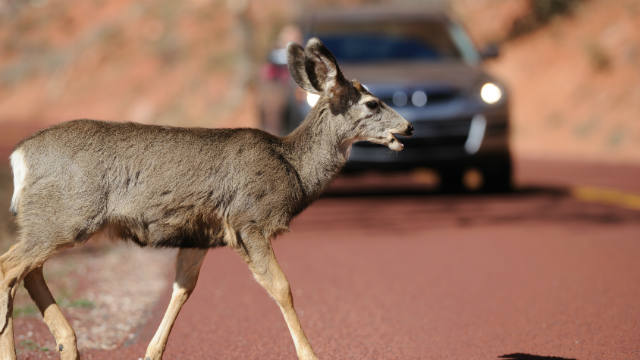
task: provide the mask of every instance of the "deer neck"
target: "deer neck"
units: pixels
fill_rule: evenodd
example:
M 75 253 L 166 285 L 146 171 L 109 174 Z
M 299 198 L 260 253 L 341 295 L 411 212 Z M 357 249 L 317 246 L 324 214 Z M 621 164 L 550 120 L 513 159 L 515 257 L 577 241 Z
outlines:
M 345 136 L 331 126 L 336 122 L 328 117 L 334 116 L 328 107 L 318 103 L 310 112 L 301 125 L 290 134 L 284 138 L 284 143 L 288 145 L 288 150 L 290 161 L 297 171 L 304 188 L 306 196 L 311 200 L 317 198 L 320 194 L 346 163 L 350 142 L 346 141 Z

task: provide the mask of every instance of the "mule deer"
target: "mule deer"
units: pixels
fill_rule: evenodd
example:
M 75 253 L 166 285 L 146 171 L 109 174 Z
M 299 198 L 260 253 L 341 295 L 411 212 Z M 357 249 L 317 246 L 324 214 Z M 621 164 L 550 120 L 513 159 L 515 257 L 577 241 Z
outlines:
M 88 120 L 76 120 L 45 129 L 22 141 L 11 155 L 14 178 L 14 193 L 11 206 L 19 228 L 18 242 L 0 257 L 0 359 L 15 359 L 12 329 L 11 307 L 17 286 L 22 279 L 55 338 L 62 359 L 78 359 L 74 332 L 55 302 L 43 279 L 42 265 L 56 250 L 82 243 L 100 230 L 147 247 L 179 247 L 173 292 L 166 312 L 146 351 L 145 359 L 161 359 L 170 331 L 181 308 L 194 288 L 207 249 L 228 245 L 242 256 L 257 281 L 277 303 L 284 317 L 300 359 L 316 359 L 295 312 L 289 284 L 274 256 L 270 240 L 287 229 L 290 220 L 316 199 L 346 161 L 352 143 L 361 139 L 383 144 L 399 152 L 403 147 L 394 134 L 410 135 L 412 128 L 408 122 L 355 81 L 346 81 L 330 51 L 315 37 L 304 47 L 291 43 L 287 48 L 289 70 L 296 83 L 306 91 L 320 95 L 320 99 L 301 125 L 288 136 L 279 137 L 254 129 L 212 129 L 167 127 Z

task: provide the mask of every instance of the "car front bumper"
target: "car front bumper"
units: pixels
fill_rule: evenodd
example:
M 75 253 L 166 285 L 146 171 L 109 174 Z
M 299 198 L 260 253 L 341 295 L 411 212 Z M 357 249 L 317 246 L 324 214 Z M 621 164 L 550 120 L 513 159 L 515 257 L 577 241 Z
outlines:
M 413 124 L 415 130 L 413 137 L 398 137 L 405 146 L 404 150 L 400 152 L 394 152 L 383 146 L 364 142 L 357 143 L 353 145 L 345 170 L 387 170 L 404 169 L 418 167 L 450 167 L 483 166 L 489 163 L 501 161 L 509 157 L 509 128 L 508 108 L 506 105 L 475 112 L 433 119 L 411 119 L 405 115 Z

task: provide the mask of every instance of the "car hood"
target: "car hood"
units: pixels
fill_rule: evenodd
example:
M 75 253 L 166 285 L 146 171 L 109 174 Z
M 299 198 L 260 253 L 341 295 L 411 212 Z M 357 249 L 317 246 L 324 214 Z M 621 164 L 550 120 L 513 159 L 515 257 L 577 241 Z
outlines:
M 404 62 L 398 63 L 354 64 L 346 64 L 341 67 L 344 74 L 348 79 L 356 79 L 365 84 L 378 85 L 390 85 L 395 84 L 405 86 L 423 85 L 427 84 L 432 85 L 439 85 L 457 88 L 461 90 L 470 89 L 474 87 L 481 81 L 489 78 L 487 74 L 478 66 L 473 66 L 460 62 Z

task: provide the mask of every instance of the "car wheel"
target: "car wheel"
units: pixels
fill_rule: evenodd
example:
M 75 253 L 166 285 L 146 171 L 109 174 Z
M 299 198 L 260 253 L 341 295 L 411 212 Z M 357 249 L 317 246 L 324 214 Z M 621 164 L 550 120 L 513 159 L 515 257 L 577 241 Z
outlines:
M 483 170 L 483 180 L 484 184 L 482 188 L 486 191 L 495 192 L 507 192 L 513 190 L 513 179 L 512 162 L 510 156 L 509 156 L 493 163 L 490 166 L 486 166 Z
M 452 169 L 442 169 L 439 171 L 440 179 L 439 187 L 441 191 L 448 192 L 460 192 L 464 190 L 463 179 L 463 173 L 462 169 Z

